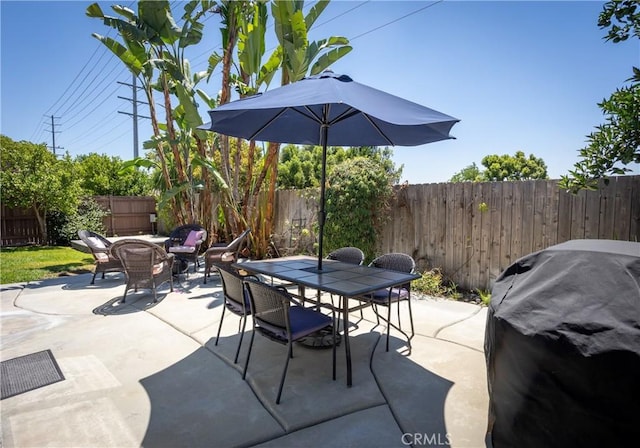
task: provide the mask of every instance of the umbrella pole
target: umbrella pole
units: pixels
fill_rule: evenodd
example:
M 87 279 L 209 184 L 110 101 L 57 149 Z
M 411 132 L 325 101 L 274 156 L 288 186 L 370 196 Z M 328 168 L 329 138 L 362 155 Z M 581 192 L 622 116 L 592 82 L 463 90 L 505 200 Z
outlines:
M 318 217 L 319 225 L 319 241 L 318 264 L 318 271 L 322 271 L 323 247 L 324 226 L 326 217 L 325 210 L 325 194 L 326 172 L 327 146 L 328 125 L 323 123 L 322 128 L 322 143 L 323 147 L 322 156 L 320 202 L 320 209 Z

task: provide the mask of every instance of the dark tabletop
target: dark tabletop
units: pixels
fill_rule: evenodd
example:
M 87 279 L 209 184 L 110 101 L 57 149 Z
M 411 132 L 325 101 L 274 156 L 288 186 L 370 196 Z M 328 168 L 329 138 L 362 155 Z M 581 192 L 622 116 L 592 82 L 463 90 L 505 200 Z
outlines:
M 406 273 L 372 267 L 355 265 L 332 260 L 322 260 L 323 267 L 320 273 L 317 269 L 317 258 L 305 256 L 295 256 L 274 259 L 246 262 L 234 264 L 235 267 L 247 271 L 274 277 L 300 285 L 344 296 L 357 296 L 366 294 L 382 288 L 401 285 L 421 277 L 419 274 Z

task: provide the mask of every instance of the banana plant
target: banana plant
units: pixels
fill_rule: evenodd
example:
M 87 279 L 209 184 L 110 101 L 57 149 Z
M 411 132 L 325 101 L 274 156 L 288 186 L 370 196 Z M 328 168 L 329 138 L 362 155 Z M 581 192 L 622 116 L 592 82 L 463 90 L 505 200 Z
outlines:
M 102 19 L 105 25 L 117 30 L 123 42 L 93 33 L 95 37 L 108 47 L 141 82 L 149 104 L 154 136 L 144 146 L 155 149 L 163 180 L 164 190 L 179 224 L 195 220 L 193 187 L 184 188 L 195 184 L 192 160 L 195 154 L 206 158 L 207 134 L 196 128 L 202 123 L 195 97 L 200 94 L 195 86 L 210 75 L 207 71 L 191 74 L 189 62 L 185 57 L 185 48 L 200 43 L 203 37 L 203 24 L 200 19 L 214 8 L 217 3 L 207 0 L 185 2 L 181 27 L 174 20 L 169 2 L 165 0 L 138 1 L 137 14 L 129 8 L 116 5 L 111 8 L 119 17 L 106 16 L 97 2 L 87 8 L 87 16 Z M 156 110 L 154 91 L 161 92 L 165 116 L 164 123 L 160 123 Z M 202 174 L 205 184 L 212 183 L 205 191 L 217 190 L 216 175 L 207 170 Z M 173 99 L 179 100 L 175 107 L 172 103 Z

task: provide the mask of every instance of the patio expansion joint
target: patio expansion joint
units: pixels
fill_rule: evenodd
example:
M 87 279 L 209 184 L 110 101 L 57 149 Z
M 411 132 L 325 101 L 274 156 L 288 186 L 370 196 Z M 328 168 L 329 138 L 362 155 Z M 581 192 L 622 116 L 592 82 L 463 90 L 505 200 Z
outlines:
M 484 351 L 455 341 L 443 338 L 438 337 L 438 334 L 442 331 L 450 327 L 454 326 L 472 318 L 482 311 L 482 307 L 477 307 L 479 308 L 469 315 L 453 322 L 451 322 L 439 328 L 434 332 L 433 336 L 425 335 L 421 335 L 424 337 L 430 338 L 450 343 L 455 344 L 459 346 L 467 348 L 477 352 L 483 353 Z
M 384 400 L 384 404 L 386 405 L 390 412 L 394 420 L 403 433 L 406 433 L 405 429 L 402 424 L 400 419 L 396 413 L 389 399 L 381 386 L 381 383 L 373 367 L 373 360 L 375 355 L 376 349 L 383 337 L 380 333 L 379 336 L 371 351 L 369 363 L 369 368 L 378 389 L 380 393 Z M 378 407 L 376 406 L 372 406 L 368 408 Z

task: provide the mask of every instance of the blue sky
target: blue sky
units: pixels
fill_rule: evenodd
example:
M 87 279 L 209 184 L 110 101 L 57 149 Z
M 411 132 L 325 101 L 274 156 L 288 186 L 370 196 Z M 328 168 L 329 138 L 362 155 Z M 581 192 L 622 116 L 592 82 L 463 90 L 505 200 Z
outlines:
M 351 39 L 353 51 L 332 67 L 334 72 L 349 74 L 354 80 L 408 99 L 461 119 L 451 130 L 456 139 L 418 147 L 394 147 L 394 162 L 404 165 L 403 179 L 413 184 L 447 181 L 454 173 L 489 154 L 512 154 L 519 150 L 543 158 L 553 179 L 567 173 L 578 159 L 578 150 L 584 146 L 587 133 L 604 121 L 598 104 L 631 76 L 631 66 L 640 64 L 640 46 L 637 40 L 614 44 L 603 40 L 605 32 L 596 26 L 603 2 L 385 1 L 332 1 L 311 32 L 312 40 L 339 34 Z M 51 115 L 56 116 L 56 144 L 74 156 L 91 152 L 119 156 L 126 160 L 132 158 L 132 119 L 118 111 L 131 111 L 131 103 L 118 97 L 131 97 L 131 89 L 117 82 L 131 83 L 131 75 L 90 33 L 106 34 L 110 30 L 99 21 L 84 15 L 88 1 L 0 1 L 1 39 L 0 68 L 1 101 L 0 132 L 15 140 L 27 140 L 51 145 Z M 194 70 L 204 70 L 208 55 L 221 47 L 216 16 L 206 20 L 204 41 L 189 56 Z M 204 88 L 212 97 L 220 88 L 220 76 L 215 74 Z M 140 119 L 140 144 L 152 133 L 146 119 Z M 112 3 L 130 5 L 130 1 L 100 3 L 106 12 Z M 175 15 L 183 11 L 178 2 L 173 2 Z M 146 116 L 145 105 L 138 112 Z M 209 121 L 204 107 L 202 117 Z M 640 174 L 637 164 L 633 174 Z

